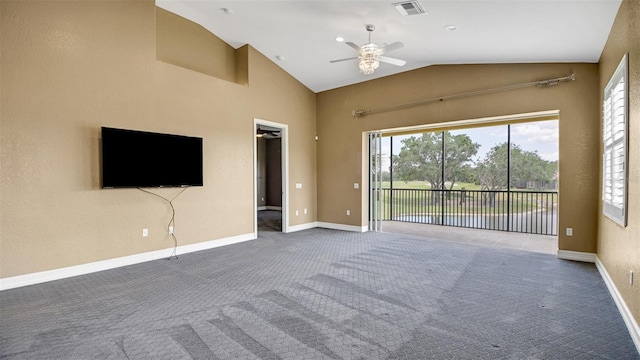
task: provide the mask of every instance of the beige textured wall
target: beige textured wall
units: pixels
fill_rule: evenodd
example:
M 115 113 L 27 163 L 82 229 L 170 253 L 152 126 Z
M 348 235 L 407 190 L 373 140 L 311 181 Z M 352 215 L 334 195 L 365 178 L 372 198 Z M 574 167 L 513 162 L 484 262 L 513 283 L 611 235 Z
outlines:
M 176 65 L 217 77 L 224 80 L 236 82 L 236 58 L 235 49 L 217 37 L 201 26 L 161 8 L 156 8 L 156 49 L 157 59 Z
M 604 88 L 625 53 L 629 54 L 629 149 L 628 218 L 628 226 L 624 228 L 603 215 L 601 210 L 598 211 L 599 217 L 599 226 L 597 255 L 605 267 L 630 310 L 635 318 L 636 322 L 640 324 L 640 1 L 632 0 L 624 0 L 620 8 L 613 27 L 600 60 L 600 100 Z M 633 286 L 628 284 L 629 270 L 634 271 L 635 277 Z
M 318 196 L 321 200 L 318 209 L 318 221 L 361 226 L 366 226 L 366 214 L 360 213 L 368 186 L 362 186 L 360 190 L 353 190 L 353 182 L 366 183 L 366 173 L 363 169 L 363 155 L 362 132 L 366 131 L 514 114 L 551 110 L 560 110 L 559 133 L 560 198 L 559 211 L 559 249 L 595 253 L 596 246 L 598 193 L 599 162 L 598 141 L 599 137 L 598 68 L 596 64 L 499 64 L 495 65 L 467 65 L 433 66 L 321 93 L 317 96 L 318 158 Z M 429 104 L 399 110 L 373 114 L 362 118 L 352 118 L 352 110 L 374 108 L 485 89 L 499 87 L 568 75 L 575 72 L 575 81 L 548 88 L 527 88 Z M 563 232 L 565 227 L 573 227 L 573 237 L 566 237 Z M 346 216 L 346 209 L 351 209 L 351 216 Z
M 257 197 L 257 206 L 273 206 L 282 207 L 282 188 L 283 184 L 282 179 L 282 154 L 281 150 L 282 144 L 281 139 L 267 139 L 261 137 L 256 139 L 257 143 Z
M 267 206 L 273 206 L 282 207 L 282 150 L 281 152 L 282 144 L 281 139 L 277 138 L 275 139 L 270 139 L 266 140 L 266 161 L 267 165 L 266 170 L 266 196 Z
M 169 248 L 174 244 L 164 229 L 171 213 L 168 206 L 158 199 L 134 189 L 100 189 L 99 146 L 100 126 L 108 126 L 198 136 L 204 139 L 204 187 L 190 188 L 174 201 L 176 209 L 176 236 L 182 245 L 253 233 L 254 205 L 253 165 L 254 117 L 288 124 L 290 136 L 290 182 L 303 182 L 305 187 L 290 192 L 291 214 L 298 208 L 308 207 L 308 215 L 291 216 L 291 225 L 316 221 L 316 191 L 315 94 L 252 48 L 244 47 L 237 51 L 246 55 L 238 67 L 248 69 L 250 86 L 244 86 L 156 60 L 156 9 L 153 1 L 101 1 L 91 2 L 69 1 L 1 1 L 0 6 L 1 76 L 0 129 L 0 274 L 3 278 Z M 169 197 L 177 193 L 177 189 L 157 189 L 158 193 Z M 150 237 L 142 238 L 141 228 L 149 228 Z

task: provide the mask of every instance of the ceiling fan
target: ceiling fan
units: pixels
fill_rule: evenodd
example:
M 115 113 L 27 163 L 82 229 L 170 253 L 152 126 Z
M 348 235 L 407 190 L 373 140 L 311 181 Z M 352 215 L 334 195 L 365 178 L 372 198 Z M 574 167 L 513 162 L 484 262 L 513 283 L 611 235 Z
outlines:
M 266 139 L 270 139 L 279 138 L 281 137 L 280 132 L 280 130 L 272 130 L 264 129 L 259 126 L 258 127 L 256 131 L 256 137 L 262 137 Z
M 360 71 L 364 74 L 371 74 L 379 67 L 379 63 L 382 62 L 398 66 L 404 66 L 407 61 L 394 58 L 392 58 L 382 55 L 388 52 L 402 48 L 405 45 L 401 42 L 395 42 L 381 47 L 376 44 L 371 42 L 371 33 L 375 30 L 375 26 L 371 24 L 364 25 L 369 34 L 369 42 L 358 47 L 354 42 L 345 42 L 345 44 L 358 51 L 359 56 L 346 58 L 342 59 L 332 60 L 329 63 L 333 63 L 351 60 L 358 60 Z

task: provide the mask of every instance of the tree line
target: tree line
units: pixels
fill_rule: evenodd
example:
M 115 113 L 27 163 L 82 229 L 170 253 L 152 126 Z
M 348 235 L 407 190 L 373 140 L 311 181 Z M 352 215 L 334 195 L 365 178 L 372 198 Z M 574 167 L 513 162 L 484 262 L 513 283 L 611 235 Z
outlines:
M 512 189 L 525 187 L 541 190 L 556 180 L 557 169 L 558 165 L 557 161 L 548 161 L 541 158 L 537 152 L 524 150 L 518 145 L 512 143 L 510 147 L 510 179 L 507 179 L 507 161 L 509 146 L 507 142 L 498 143 L 491 148 L 482 159 L 474 159 L 478 152 L 480 145 L 476 143 L 466 134 L 453 135 L 448 131 L 434 133 L 424 133 L 419 137 L 410 137 L 402 140 L 403 145 L 399 155 L 392 155 L 393 176 L 394 180 L 411 181 L 423 181 L 429 184 L 432 189 L 451 189 L 458 183 L 472 183 L 481 186 L 481 189 L 494 191 L 506 189 L 508 180 Z M 389 174 L 383 175 L 383 179 L 389 178 Z

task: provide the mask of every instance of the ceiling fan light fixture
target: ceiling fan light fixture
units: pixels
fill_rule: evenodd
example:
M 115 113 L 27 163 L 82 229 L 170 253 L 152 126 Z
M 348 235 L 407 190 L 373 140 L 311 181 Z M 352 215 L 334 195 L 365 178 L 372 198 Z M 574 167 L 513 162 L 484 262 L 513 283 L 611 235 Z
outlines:
M 378 45 L 371 43 L 367 43 L 361 47 L 361 50 L 358 59 L 359 68 L 361 73 L 366 75 L 371 74 L 379 67 L 380 57 L 382 52 Z
M 396 50 L 405 46 L 400 42 L 396 42 L 389 44 L 385 44 L 381 47 L 371 41 L 371 33 L 375 30 L 375 26 L 371 24 L 366 24 L 365 27 L 369 34 L 369 40 L 366 44 L 359 46 L 352 42 L 344 42 L 347 45 L 358 52 L 358 56 L 334 60 L 331 60 L 330 63 L 335 63 L 344 61 L 357 60 L 359 68 L 361 73 L 366 75 L 373 74 L 380 64 L 382 62 L 398 66 L 404 66 L 406 61 L 385 56 L 381 56 L 388 52 Z
M 263 138 L 267 140 L 272 139 L 281 138 L 281 130 L 276 128 L 266 126 L 265 125 L 266 129 L 261 126 L 257 126 L 256 131 L 256 137 L 259 138 Z

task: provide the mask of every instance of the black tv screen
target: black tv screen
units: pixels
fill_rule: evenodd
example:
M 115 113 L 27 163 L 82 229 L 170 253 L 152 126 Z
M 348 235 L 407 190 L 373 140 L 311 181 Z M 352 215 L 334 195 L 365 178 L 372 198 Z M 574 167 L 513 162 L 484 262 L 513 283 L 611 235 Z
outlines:
M 102 127 L 102 188 L 109 188 L 203 186 L 203 171 L 202 138 Z

